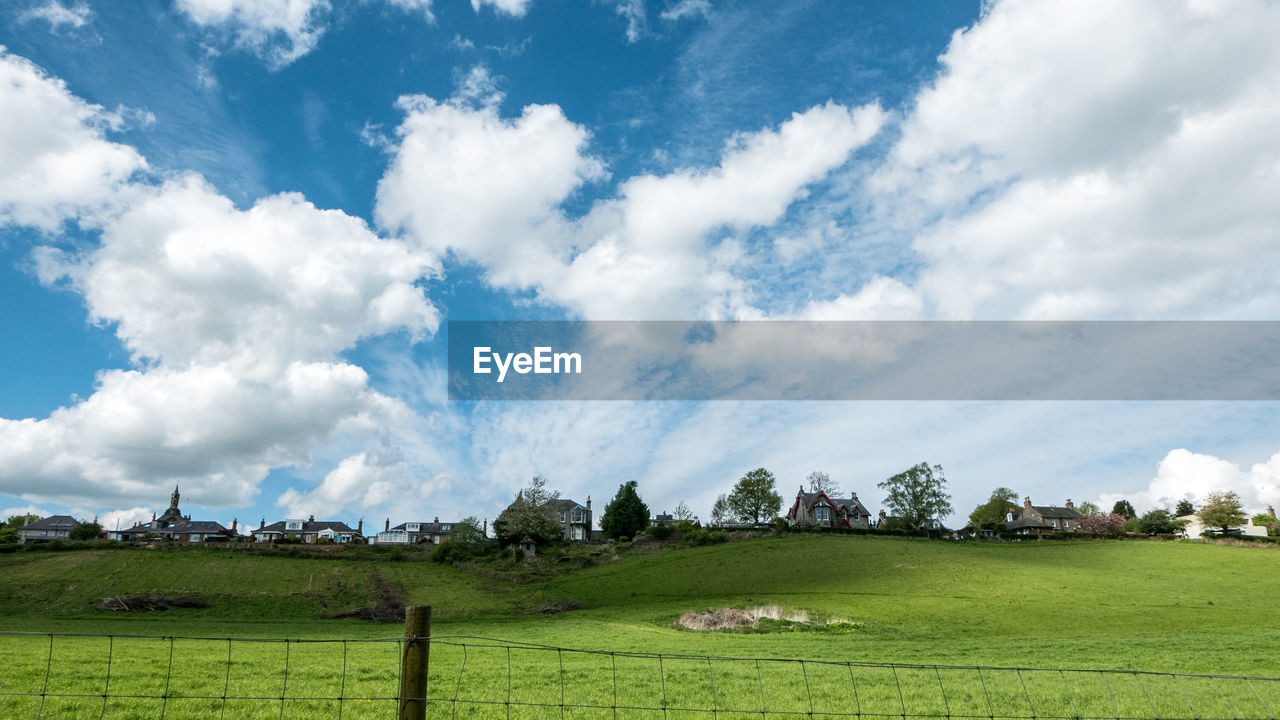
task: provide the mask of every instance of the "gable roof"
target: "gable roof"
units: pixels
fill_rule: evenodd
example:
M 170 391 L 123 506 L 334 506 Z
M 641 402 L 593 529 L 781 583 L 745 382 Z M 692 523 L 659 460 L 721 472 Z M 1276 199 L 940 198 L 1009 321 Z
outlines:
M 20 530 L 70 530 L 81 524 L 72 517 L 64 515 L 55 515 L 39 519 L 20 528 Z
M 550 503 L 555 510 L 563 512 L 578 508 L 584 510 L 588 510 L 585 506 L 571 499 L 559 498 Z
M 202 533 L 211 534 L 229 534 L 230 530 L 215 521 L 192 521 L 182 520 L 163 527 L 152 527 L 150 522 L 137 524 L 124 530 L 111 532 L 145 533 L 160 534 Z
M 455 523 L 426 522 L 417 522 L 419 528 L 416 532 L 426 534 L 430 534 L 449 533 Z M 407 526 L 416 521 L 409 521 L 390 528 L 391 531 L 403 531 L 408 532 Z
M 252 530 L 253 533 L 316 532 L 328 529 L 338 533 L 355 533 L 356 531 L 340 521 L 303 521 L 301 530 L 285 530 L 288 521 L 278 521 L 268 525 Z
M 1077 519 L 1084 516 L 1080 512 L 1073 508 L 1050 506 L 1032 506 L 1034 510 L 1043 517 L 1048 518 L 1071 519 Z
M 840 513 L 870 517 L 870 513 L 855 497 L 845 498 L 831 498 L 823 492 L 814 493 L 801 491 L 797 495 L 797 501 L 788 513 L 788 517 L 794 517 L 797 505 L 802 504 L 808 510 L 813 509 L 821 500 L 825 500 Z

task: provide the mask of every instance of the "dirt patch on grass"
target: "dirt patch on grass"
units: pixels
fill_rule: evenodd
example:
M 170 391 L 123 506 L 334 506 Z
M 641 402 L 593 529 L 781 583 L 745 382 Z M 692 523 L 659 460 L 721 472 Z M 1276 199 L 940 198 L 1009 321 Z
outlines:
M 528 614 L 557 614 L 569 611 L 582 609 L 583 605 L 579 602 L 575 600 L 566 601 L 551 603 L 533 607 Z
M 121 612 L 142 612 L 189 608 L 205 608 L 209 606 L 208 600 L 200 596 L 182 596 L 170 597 L 153 594 L 143 594 L 128 597 L 120 596 L 108 597 L 98 604 L 94 609 Z
M 327 616 L 328 619 L 343 619 L 350 618 L 368 620 L 376 622 L 392 622 L 403 623 L 406 615 L 405 604 L 406 593 L 403 585 L 388 578 L 375 570 L 367 574 L 366 581 L 369 603 L 364 607 L 349 611 Z
M 806 610 L 785 611 L 776 604 L 746 609 L 726 608 L 684 613 L 677 619 L 676 624 L 687 629 L 700 632 L 766 632 L 789 631 L 844 631 L 860 629 L 864 624 L 841 618 L 812 620 Z

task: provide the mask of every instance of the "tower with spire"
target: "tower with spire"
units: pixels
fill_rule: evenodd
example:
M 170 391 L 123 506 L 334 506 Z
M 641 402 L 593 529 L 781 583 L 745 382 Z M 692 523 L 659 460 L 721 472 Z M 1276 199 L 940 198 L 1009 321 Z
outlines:
M 169 508 L 156 520 L 157 527 L 164 528 L 181 521 L 184 519 L 179 508 L 179 501 L 180 497 L 179 486 L 175 484 L 175 488 L 171 496 L 171 500 Z

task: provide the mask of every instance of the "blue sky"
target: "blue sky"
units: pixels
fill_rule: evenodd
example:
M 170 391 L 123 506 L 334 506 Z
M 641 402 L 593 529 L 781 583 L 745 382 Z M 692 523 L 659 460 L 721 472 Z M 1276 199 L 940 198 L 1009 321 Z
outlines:
M 1231 488 L 1255 510 L 1280 501 L 1280 459 L 1273 403 L 453 403 L 445 401 L 445 320 L 1066 319 L 1276 320 L 1280 307 L 1280 148 L 1272 138 L 1280 120 L 1280 8 L 1268 2 L 978 3 L 728 2 L 724 0 L 219 0 L 18 0 L 0 11 L 0 399 L 0 510 L 74 513 L 126 524 L 163 508 L 176 481 L 192 515 L 242 523 L 312 514 L 333 520 L 492 517 L 534 472 L 570 498 L 605 500 L 630 479 L 656 512 L 684 501 L 700 515 L 746 471 L 762 465 L 777 474 L 784 499 L 815 469 L 879 508 L 878 481 L 922 460 L 945 467 L 959 519 L 1000 485 L 1047 504 L 1128 497 L 1140 510 Z

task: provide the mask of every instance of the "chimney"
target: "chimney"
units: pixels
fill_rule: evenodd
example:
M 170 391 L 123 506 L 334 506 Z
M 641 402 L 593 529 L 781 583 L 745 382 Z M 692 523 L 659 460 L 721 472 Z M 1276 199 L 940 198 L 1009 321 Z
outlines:
M 385 522 L 384 532 L 385 531 L 389 531 L 390 527 L 389 522 L 389 518 L 387 518 Z
M 439 524 L 439 517 L 437 516 L 435 516 L 433 522 L 435 524 Z
M 1065 507 L 1070 509 L 1074 509 L 1075 507 L 1072 500 L 1071 499 L 1067 499 L 1065 503 Z
M 1032 507 L 1032 502 L 1029 496 L 1024 498 L 1024 512 L 1030 514 Z
M 482 538 L 483 537 L 487 538 L 487 518 L 485 518 L 483 522 L 482 534 Z
M 586 508 L 589 512 L 591 509 L 591 499 L 590 495 L 587 496 L 586 504 Z
M 265 519 L 264 517 L 260 519 L 260 530 L 264 528 L 265 526 Z
M 233 518 L 233 522 L 231 528 L 233 535 L 238 534 L 238 528 L 237 530 L 238 522 L 238 518 Z
M 310 514 L 307 522 L 310 524 L 315 522 L 314 514 Z
M 1276 512 L 1273 506 L 1268 505 L 1267 511 L 1269 515 L 1273 518 L 1277 518 Z
M 799 487 L 799 491 L 798 492 L 799 494 L 803 494 L 804 492 L 804 486 L 802 483 Z
M 363 537 L 363 517 L 358 522 L 357 531 L 357 535 Z
M 851 499 L 857 501 L 858 497 L 856 492 L 852 492 L 854 493 L 851 493 Z

